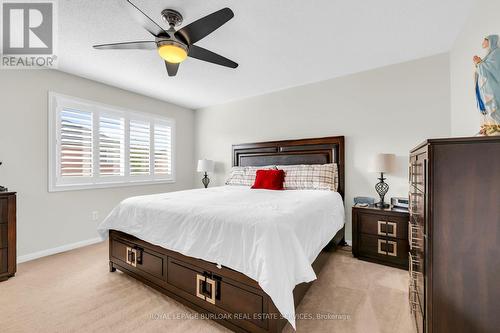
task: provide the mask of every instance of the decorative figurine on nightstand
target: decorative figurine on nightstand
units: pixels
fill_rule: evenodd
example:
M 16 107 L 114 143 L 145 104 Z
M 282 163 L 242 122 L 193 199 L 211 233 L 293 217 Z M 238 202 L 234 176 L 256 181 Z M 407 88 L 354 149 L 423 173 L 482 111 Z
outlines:
M 499 39 L 499 35 L 490 35 L 483 40 L 482 47 L 488 50 L 487 55 L 483 59 L 476 55 L 473 57 L 473 61 L 476 66 L 475 79 L 475 91 L 478 108 L 483 117 L 479 135 L 486 136 L 500 135 L 500 52 L 498 43 Z
M 9 189 L 0 185 L 0 192 L 7 192 L 8 190 Z M 0 165 L 1 167 L 2 163 L 0 160 Z
M 210 181 L 210 180 L 207 173 L 209 172 L 213 172 L 214 170 L 214 161 L 205 159 L 203 159 L 198 161 L 197 171 L 200 172 L 204 172 L 204 176 L 202 180 L 202 182 L 205 188 L 207 188 Z
M 374 159 L 372 167 L 372 171 L 379 172 L 381 176 L 380 175 L 379 181 L 375 186 L 375 188 L 380 197 L 380 201 L 374 205 L 379 208 L 388 208 L 390 204 L 386 204 L 384 201 L 385 196 L 389 189 L 389 185 L 385 182 L 384 173 L 389 173 L 394 170 L 395 158 L 395 154 L 377 154 Z

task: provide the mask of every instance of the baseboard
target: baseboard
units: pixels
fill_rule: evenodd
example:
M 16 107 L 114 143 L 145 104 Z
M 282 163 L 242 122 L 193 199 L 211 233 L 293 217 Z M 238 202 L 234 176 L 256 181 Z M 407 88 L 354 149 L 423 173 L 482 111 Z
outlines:
M 345 240 L 346 243 L 350 246 L 352 246 L 352 241 L 350 240 Z
M 17 257 L 17 263 L 20 263 L 29 261 L 43 257 L 59 253 L 86 246 L 98 243 L 103 240 L 99 237 L 94 238 L 57 247 L 36 252 L 29 254 Z

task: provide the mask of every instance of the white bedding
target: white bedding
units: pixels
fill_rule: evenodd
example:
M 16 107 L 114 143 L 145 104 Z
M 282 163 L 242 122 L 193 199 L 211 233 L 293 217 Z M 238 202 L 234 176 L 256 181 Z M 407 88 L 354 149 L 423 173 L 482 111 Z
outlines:
M 135 197 L 122 201 L 98 227 L 98 231 L 103 239 L 107 237 L 109 229 L 119 230 L 137 237 L 148 242 L 186 255 L 222 265 L 243 273 L 258 282 L 262 289 L 270 296 L 280 312 L 295 327 L 295 313 L 293 297 L 293 289 L 298 283 L 313 281 L 316 277 L 311 265 L 322 249 L 344 225 L 344 208 L 341 196 L 336 192 L 316 190 L 296 190 L 276 191 L 252 189 L 242 186 L 224 186 Z

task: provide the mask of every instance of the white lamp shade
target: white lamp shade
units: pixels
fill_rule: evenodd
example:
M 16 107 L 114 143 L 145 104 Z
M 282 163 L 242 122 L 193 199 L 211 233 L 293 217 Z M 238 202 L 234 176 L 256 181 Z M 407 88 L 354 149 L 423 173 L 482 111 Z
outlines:
M 203 159 L 198 161 L 197 170 L 199 172 L 213 172 L 214 170 L 214 161 L 205 159 Z
M 395 154 L 377 154 L 374 159 L 372 164 L 371 171 L 375 172 L 384 173 L 389 173 L 395 170 L 395 162 L 396 158 Z

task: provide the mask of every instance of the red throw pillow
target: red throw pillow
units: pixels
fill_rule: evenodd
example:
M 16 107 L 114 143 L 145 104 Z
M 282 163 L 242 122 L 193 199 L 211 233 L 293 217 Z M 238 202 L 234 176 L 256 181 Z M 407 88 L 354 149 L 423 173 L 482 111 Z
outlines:
M 273 169 L 269 170 L 256 170 L 256 176 L 254 184 L 251 188 L 254 189 L 283 190 L 284 189 L 283 185 L 285 177 L 285 173 L 284 170 L 276 170 Z

